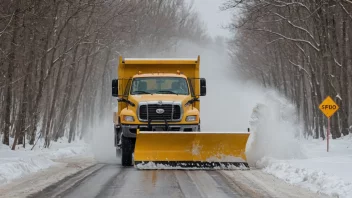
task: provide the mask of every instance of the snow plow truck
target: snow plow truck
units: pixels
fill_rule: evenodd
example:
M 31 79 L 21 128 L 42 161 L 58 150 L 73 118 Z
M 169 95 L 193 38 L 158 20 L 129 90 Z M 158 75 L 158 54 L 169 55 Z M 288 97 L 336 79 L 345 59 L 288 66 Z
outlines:
M 167 168 L 178 169 L 191 168 L 212 169 L 216 168 L 225 169 L 233 168 L 248 169 L 245 152 L 246 144 L 250 134 L 249 130 L 244 132 L 201 132 L 200 101 L 200 96 L 206 96 L 206 79 L 200 77 L 200 56 L 193 59 L 176 59 L 125 58 L 120 57 L 117 72 L 118 79 L 112 79 L 112 96 L 117 98 L 117 110 L 113 116 L 116 154 L 121 160 L 122 166 L 134 166 L 138 169 L 154 169 Z M 224 108 L 224 115 L 214 115 L 214 124 L 220 124 L 215 122 L 217 116 L 229 116 Z

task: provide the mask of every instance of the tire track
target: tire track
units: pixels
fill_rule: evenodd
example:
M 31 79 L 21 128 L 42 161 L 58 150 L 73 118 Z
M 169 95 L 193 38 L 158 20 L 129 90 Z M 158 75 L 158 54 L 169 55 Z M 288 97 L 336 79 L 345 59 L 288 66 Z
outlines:
M 233 197 L 237 197 L 238 193 L 234 192 L 232 189 L 224 187 L 225 185 L 226 187 L 226 183 L 222 182 L 219 179 L 218 181 L 214 180 L 212 176 L 210 175 L 213 174 L 214 175 L 216 171 L 186 171 L 189 176 L 194 182 L 198 190 L 202 197 L 207 197 L 211 198 L 215 197 L 220 198 Z
M 187 171 L 174 171 L 175 176 L 177 180 L 179 187 L 181 190 L 185 198 L 198 198 L 202 197 L 199 191 L 198 189 L 197 191 L 197 187 L 193 180 L 190 178 Z
M 92 174 L 99 172 L 106 165 L 102 164 L 95 164 L 74 174 L 64 178 L 64 179 L 45 188 L 41 191 L 27 196 L 29 198 L 42 198 L 57 197 L 61 197 L 62 194 L 69 191 L 74 189 L 78 186 L 85 180 L 90 179 L 88 178 L 92 176 Z
M 231 177 L 230 177 L 222 171 L 218 173 L 222 175 L 222 176 L 227 182 L 234 190 L 241 189 L 238 191 L 242 192 L 242 196 L 247 197 L 254 197 L 252 198 L 261 197 L 273 197 L 264 190 L 253 181 L 244 176 L 242 173 L 246 171 L 234 171 L 230 172 L 235 176 Z
M 111 175 L 110 179 L 107 180 L 102 186 L 102 187 L 99 192 L 95 197 L 98 198 L 110 197 L 118 193 L 122 187 L 122 181 L 125 181 L 126 176 L 131 172 L 131 169 L 129 168 L 120 168 L 119 171 L 114 174 Z M 114 168 L 114 166 L 109 166 L 109 168 Z
M 219 171 L 210 171 L 212 172 L 207 172 L 223 191 L 225 193 L 230 197 L 247 197 L 248 195 L 248 193 L 247 192 L 242 190 L 242 189 L 235 184 L 232 184 L 231 186 L 231 181 L 230 181 L 223 176 Z
M 313 198 L 317 197 L 324 198 L 330 197 L 321 193 L 316 193 L 312 192 L 307 189 L 304 189 L 300 187 L 291 185 L 282 180 L 278 179 L 271 175 L 269 175 L 259 170 L 254 169 L 249 171 L 221 171 L 218 173 L 222 175 L 234 188 L 238 187 L 249 195 L 249 197 L 260 197 L 277 198 L 286 197 L 299 198 L 303 197 L 308 198 Z

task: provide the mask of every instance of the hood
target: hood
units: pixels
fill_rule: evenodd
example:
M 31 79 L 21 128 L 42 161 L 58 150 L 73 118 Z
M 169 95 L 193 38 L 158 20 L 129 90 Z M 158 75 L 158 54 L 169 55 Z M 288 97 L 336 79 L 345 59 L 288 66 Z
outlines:
M 187 100 L 188 101 L 191 97 L 188 95 L 184 95 L 166 94 L 157 94 L 149 95 L 151 94 L 145 95 L 147 94 L 143 94 L 139 95 L 130 95 L 129 98 L 132 102 L 137 102 L 156 101 L 160 101 L 158 100 L 165 101 L 179 101 L 183 103 Z

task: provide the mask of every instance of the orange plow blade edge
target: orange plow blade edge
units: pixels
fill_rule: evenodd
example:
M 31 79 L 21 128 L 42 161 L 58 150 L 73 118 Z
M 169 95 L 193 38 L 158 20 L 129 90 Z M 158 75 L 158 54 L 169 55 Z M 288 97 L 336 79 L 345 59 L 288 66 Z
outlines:
M 134 153 L 134 163 L 136 168 L 141 169 L 214 169 L 250 169 L 246 160 L 245 149 L 250 133 L 248 132 L 191 132 L 151 131 L 139 131 L 138 129 Z

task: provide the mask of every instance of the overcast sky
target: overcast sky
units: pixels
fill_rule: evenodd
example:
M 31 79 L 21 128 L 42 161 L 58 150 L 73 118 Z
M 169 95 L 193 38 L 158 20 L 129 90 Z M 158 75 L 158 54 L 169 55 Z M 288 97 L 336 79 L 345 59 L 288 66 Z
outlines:
M 193 9 L 194 9 L 201 15 L 202 19 L 207 26 L 209 35 L 213 37 L 218 35 L 227 37 L 231 34 L 228 31 L 221 28 L 221 25 L 226 26 L 231 20 L 231 12 L 229 11 L 220 11 L 219 7 L 227 0 L 194 0 L 194 2 Z M 188 0 L 186 1 L 190 2 L 193 0 Z

